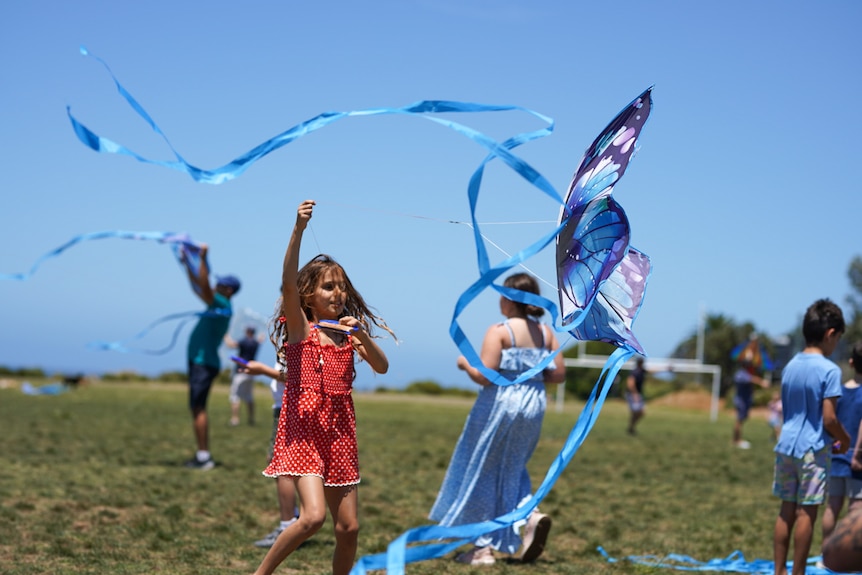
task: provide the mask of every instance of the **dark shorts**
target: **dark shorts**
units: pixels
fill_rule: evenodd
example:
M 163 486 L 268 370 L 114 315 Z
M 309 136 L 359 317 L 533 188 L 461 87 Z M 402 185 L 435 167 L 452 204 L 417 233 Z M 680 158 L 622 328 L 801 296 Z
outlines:
M 215 367 L 191 363 L 188 367 L 189 399 L 189 406 L 191 410 L 206 408 L 208 398 L 212 384 L 219 372 L 219 369 Z
M 734 398 L 734 403 L 737 413 L 737 419 L 740 421 L 747 421 L 749 414 L 749 412 L 753 405 L 753 396 L 744 396 L 736 395 Z

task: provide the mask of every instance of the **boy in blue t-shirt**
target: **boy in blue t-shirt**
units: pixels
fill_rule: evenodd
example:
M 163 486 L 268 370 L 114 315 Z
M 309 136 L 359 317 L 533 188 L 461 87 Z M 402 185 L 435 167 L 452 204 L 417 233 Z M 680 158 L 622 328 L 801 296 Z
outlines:
M 829 299 L 821 299 L 813 303 L 806 311 L 802 326 L 806 347 L 789 362 L 782 372 L 781 395 L 784 421 L 776 447 L 773 493 L 781 499 L 781 505 L 774 529 L 774 551 L 775 575 L 786 575 L 788 554 L 791 536 L 794 530 L 793 575 L 804 575 L 819 507 L 825 499 L 830 459 L 830 453 L 845 453 L 850 446 L 850 437 L 835 415 L 837 399 L 842 395 L 840 368 L 825 357 L 833 353 L 845 328 L 842 310 Z M 833 446 L 833 440 L 840 442 Z

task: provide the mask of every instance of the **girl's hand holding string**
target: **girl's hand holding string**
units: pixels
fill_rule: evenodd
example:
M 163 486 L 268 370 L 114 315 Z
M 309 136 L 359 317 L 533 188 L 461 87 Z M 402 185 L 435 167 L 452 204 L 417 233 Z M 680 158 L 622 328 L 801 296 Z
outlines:
M 358 331 L 362 328 L 362 324 L 355 318 L 346 315 L 338 320 L 321 320 L 315 324 L 318 328 L 327 329 L 344 333 L 354 333 Z
M 312 216 L 313 208 L 316 203 L 314 200 L 305 200 L 298 206 L 297 212 L 296 227 L 299 229 L 304 229 Z

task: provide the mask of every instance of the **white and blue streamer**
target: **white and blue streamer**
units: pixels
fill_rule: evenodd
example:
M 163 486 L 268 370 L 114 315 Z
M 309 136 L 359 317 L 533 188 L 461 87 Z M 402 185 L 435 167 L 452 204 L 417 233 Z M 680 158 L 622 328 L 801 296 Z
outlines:
M 625 557 L 625 561 L 644 566 L 656 568 L 664 568 L 685 571 L 743 573 L 755 575 L 774 575 L 774 561 L 761 559 L 746 561 L 741 551 L 737 550 L 723 559 L 717 558 L 705 562 L 697 560 L 689 556 L 677 554 L 669 554 L 662 557 L 651 555 Z M 809 557 L 806 563 L 806 575 L 827 575 L 839 573 L 818 566 L 821 556 Z M 596 550 L 611 563 L 617 563 L 619 560 L 610 556 L 600 545 Z M 787 566 L 788 572 L 792 570 L 793 561 L 788 561 Z
M 113 351 L 125 353 L 141 353 L 151 355 L 162 355 L 167 353 L 175 346 L 182 328 L 190 321 L 197 318 L 230 315 L 213 311 L 189 311 L 170 314 L 157 319 L 140 332 L 128 340 L 111 342 L 95 341 L 87 344 L 88 348 L 105 351 Z M 126 343 L 142 339 L 160 324 L 179 321 L 172 334 L 170 341 L 165 347 L 158 349 L 149 349 L 130 347 Z
M 138 231 L 110 230 L 80 234 L 39 257 L 26 272 L 0 274 L 0 280 L 13 280 L 22 281 L 30 279 L 47 260 L 57 257 L 70 248 L 85 241 L 108 239 L 123 239 L 152 241 L 170 245 L 177 260 L 187 273 L 197 275 L 201 262 L 199 244 L 193 242 L 187 234 L 161 231 Z M 154 321 L 146 328 L 134 336 L 130 340 L 140 340 L 156 327 L 164 323 L 181 320 L 181 322 L 176 328 L 168 345 L 161 349 L 153 350 L 128 347 L 124 342 L 90 342 L 87 347 L 102 350 L 108 350 L 127 353 L 134 352 L 156 355 L 165 354 L 175 346 L 180 329 L 191 319 L 215 313 L 214 312 L 188 312 L 166 315 Z M 197 290 L 197 286 L 193 283 L 192 287 Z
M 57 257 L 68 249 L 77 244 L 85 241 L 105 239 L 126 239 L 155 241 L 161 243 L 171 244 L 175 254 L 178 258 L 182 246 L 197 248 L 197 244 L 191 241 L 188 235 L 181 233 L 154 231 L 146 231 L 142 232 L 136 231 L 112 230 L 87 233 L 75 236 L 65 243 L 44 254 L 35 261 L 27 272 L 0 274 L 0 280 L 17 280 L 22 281 L 30 279 L 45 261 Z

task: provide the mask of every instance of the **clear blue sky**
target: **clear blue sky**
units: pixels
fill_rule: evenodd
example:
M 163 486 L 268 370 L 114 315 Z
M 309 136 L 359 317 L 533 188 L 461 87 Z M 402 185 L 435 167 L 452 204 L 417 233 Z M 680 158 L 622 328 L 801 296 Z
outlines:
M 37 257 L 81 233 L 105 230 L 182 231 L 209 245 L 215 273 L 236 273 L 245 284 L 234 305 L 269 314 L 277 294 L 282 256 L 299 201 L 311 197 L 319 203 L 303 248 L 303 261 L 322 250 L 341 261 L 365 297 L 394 328 L 402 343 L 384 342 L 392 370 L 381 377 L 360 365 L 356 387 L 401 386 L 419 378 L 468 387 L 467 378 L 454 367 L 458 350 L 447 334 L 456 298 L 478 275 L 471 230 L 447 220 L 468 220 L 467 180 L 485 154 L 477 144 L 430 122 L 410 117 L 347 118 L 265 158 L 236 180 L 220 186 L 200 185 L 181 173 L 91 151 L 76 141 L 64 112 L 66 104 L 88 127 L 149 157 L 170 159 L 168 148 L 127 108 L 99 63 L 78 54 L 81 43 L 106 61 L 189 161 L 206 169 L 220 166 L 279 132 L 323 111 L 402 106 L 420 99 L 441 99 L 521 105 L 556 119 L 555 134 L 519 150 L 563 195 L 583 150 L 621 108 L 652 84 L 655 107 L 641 138 L 641 149 L 614 192 L 632 222 L 633 245 L 651 256 L 654 269 L 635 332 L 651 356 L 664 356 L 696 328 L 699 310 L 752 322 L 773 337 L 792 329 L 808 304 L 822 296 L 843 304 L 849 288 L 845 270 L 859 248 L 859 161 L 862 3 L 855 1 L 595 2 L 476 0 L 333 2 L 127 2 L 11 0 L 0 5 L 0 113 L 3 178 L 0 273 L 25 272 Z M 86 342 L 127 338 L 161 315 L 201 308 L 166 246 L 143 242 L 105 240 L 76 246 L 23 282 L 1 282 L 0 364 L 90 372 L 131 369 L 146 373 L 185 369 L 184 342 L 164 357 L 91 351 Z M 484 227 L 488 237 L 512 254 L 551 229 L 559 207 L 499 165 L 486 175 L 477 216 L 484 222 L 537 222 Z M 479 114 L 457 119 L 499 139 L 542 125 L 526 114 Z M 495 293 L 475 301 L 461 322 L 477 347 L 487 326 L 500 318 Z M 552 248 L 527 263 L 544 281 L 555 284 Z M 143 344 L 159 348 L 170 336 L 164 329 Z

